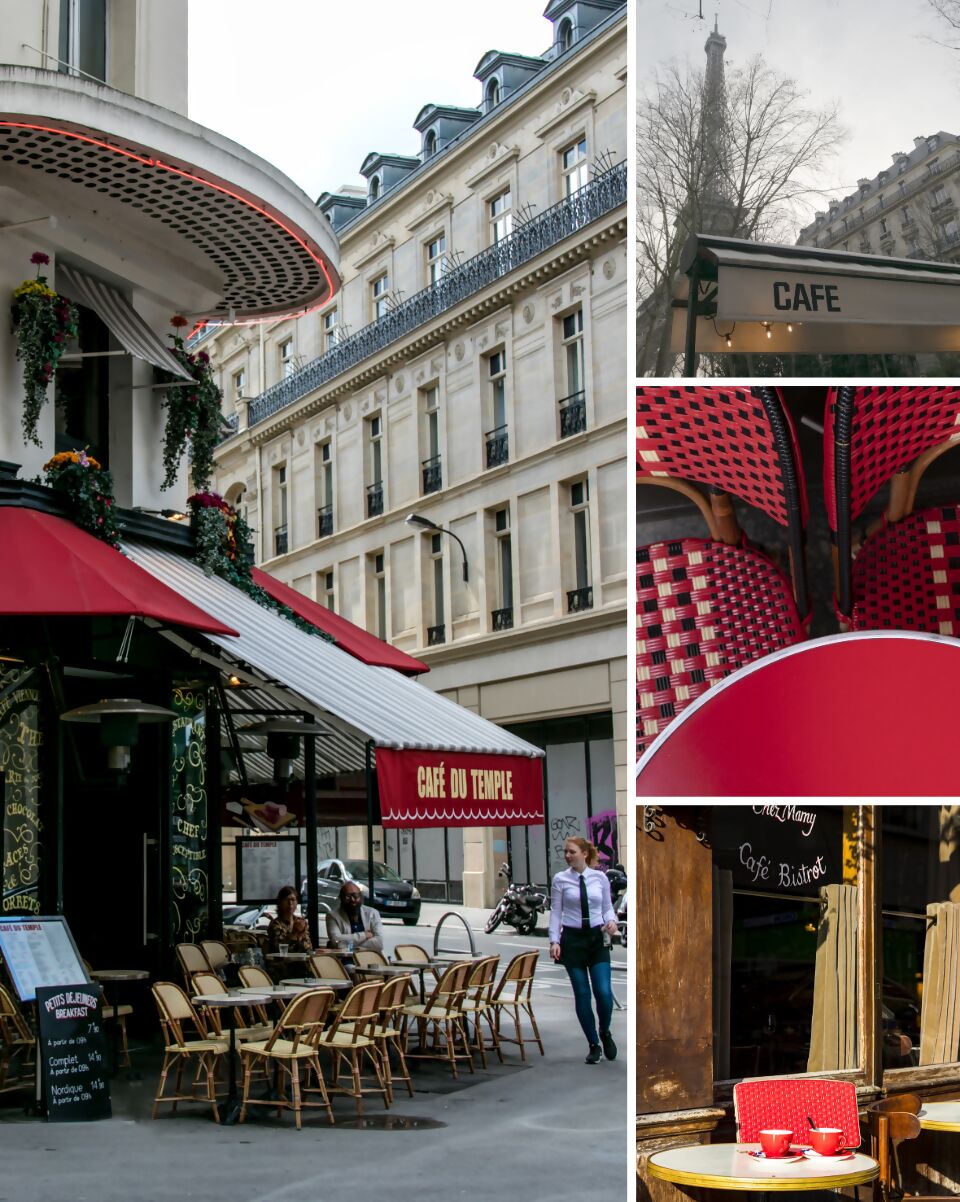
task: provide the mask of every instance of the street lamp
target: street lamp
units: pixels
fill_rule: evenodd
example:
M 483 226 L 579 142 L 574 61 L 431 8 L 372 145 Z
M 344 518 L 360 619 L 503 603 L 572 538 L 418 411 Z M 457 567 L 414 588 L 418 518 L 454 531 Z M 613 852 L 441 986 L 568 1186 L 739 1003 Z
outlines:
M 461 539 L 450 530 L 441 526 L 424 516 L 414 513 L 409 513 L 405 519 L 406 524 L 419 527 L 448 535 L 459 543 L 463 556 L 463 581 L 468 583 L 468 565 L 466 549 Z

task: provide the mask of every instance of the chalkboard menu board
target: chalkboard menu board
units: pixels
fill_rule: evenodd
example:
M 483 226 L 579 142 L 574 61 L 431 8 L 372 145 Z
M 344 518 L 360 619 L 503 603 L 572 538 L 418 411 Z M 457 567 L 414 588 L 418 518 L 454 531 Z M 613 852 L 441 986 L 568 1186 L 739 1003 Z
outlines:
M 843 807 L 780 805 L 712 806 L 705 814 L 709 838 L 714 850 L 714 861 L 718 866 L 732 871 L 734 887 L 751 889 L 762 892 L 816 897 L 821 886 L 844 880 Z
M 40 763 L 42 736 L 40 725 L 40 693 L 33 679 L 0 700 L 0 879 L 2 883 L 2 915 L 39 914 L 38 886 L 40 869 L 39 854 L 41 824 L 39 819 Z M 12 684 L 24 670 L 18 665 L 4 671 L 0 666 L 0 690 Z
M 174 689 L 171 705 L 178 715 L 172 724 L 173 760 L 171 831 L 171 891 L 173 907 L 172 942 L 192 942 L 206 937 L 209 918 L 209 889 L 207 856 L 208 798 L 205 779 L 206 765 L 206 694 L 203 688 L 182 687 Z
M 237 902 L 260 903 L 274 901 L 281 886 L 292 885 L 299 893 L 300 883 L 300 844 L 297 837 L 261 838 L 237 840 Z
M 111 1102 L 106 1073 L 106 1057 L 101 1004 L 101 986 L 83 983 L 62 986 L 38 988 L 36 994 L 43 1094 L 48 1120 L 53 1121 L 81 1121 L 111 1117 Z

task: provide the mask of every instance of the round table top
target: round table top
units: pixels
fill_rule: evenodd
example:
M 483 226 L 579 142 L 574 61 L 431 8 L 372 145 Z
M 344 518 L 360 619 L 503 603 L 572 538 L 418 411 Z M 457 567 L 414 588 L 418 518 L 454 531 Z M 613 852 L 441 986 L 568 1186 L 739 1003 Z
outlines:
M 266 954 L 266 959 L 277 959 L 295 961 L 306 961 L 312 953 L 302 952 L 289 952 L 283 953 L 275 952 Z
M 650 1176 L 680 1184 L 717 1189 L 766 1192 L 829 1189 L 862 1184 L 879 1176 L 879 1163 L 869 1156 L 858 1152 L 843 1158 L 807 1158 L 776 1161 L 762 1161 L 747 1155 L 746 1150 L 759 1150 L 760 1144 L 709 1144 L 670 1149 L 652 1154 L 646 1162 Z
M 217 1008 L 231 1006 L 265 1003 L 271 999 L 265 991 L 245 991 L 242 997 L 237 993 L 210 994 L 196 995 L 193 1000 L 195 1005 L 200 1004 Z
M 300 990 L 312 988 L 351 989 L 352 981 L 339 978 L 311 978 L 290 978 L 281 980 L 280 987 L 299 987 Z
M 829 636 L 788 647 L 745 666 L 704 693 L 657 737 L 637 763 L 637 796 L 940 796 L 956 794 L 955 766 L 942 749 L 952 746 L 956 736 L 955 682 L 960 666 L 960 640 L 916 632 L 875 631 Z M 905 690 L 914 701 L 904 703 Z
M 931 1130 L 960 1131 L 960 1101 L 946 1101 L 942 1102 L 932 1102 L 923 1104 L 917 1116 L 922 1128 Z
M 101 981 L 132 981 L 149 979 L 149 972 L 141 969 L 91 969 L 89 974 L 93 979 Z
M 247 1004 L 253 994 L 263 995 L 262 1000 L 273 999 L 290 999 L 297 996 L 311 988 L 323 988 L 322 981 L 316 980 L 308 986 L 300 985 L 282 985 L 270 987 L 245 987 L 238 990 L 238 995 L 234 996 L 234 1004 L 238 1004 L 238 996 L 241 1004 Z

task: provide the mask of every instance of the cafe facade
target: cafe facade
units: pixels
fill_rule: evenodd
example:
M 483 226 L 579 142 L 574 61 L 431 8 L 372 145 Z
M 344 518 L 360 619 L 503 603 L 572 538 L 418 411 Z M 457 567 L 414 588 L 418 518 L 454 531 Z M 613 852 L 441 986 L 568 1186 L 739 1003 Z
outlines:
M 879 1099 L 913 1092 L 927 1102 L 960 1098 L 960 1016 L 957 1009 L 960 920 L 960 808 L 948 804 L 872 805 L 768 804 L 760 801 L 713 806 L 642 805 L 637 808 L 637 1093 L 636 1137 L 639 1198 L 676 1202 L 679 1186 L 651 1176 L 647 1158 L 660 1150 L 736 1140 L 732 1090 L 738 1082 L 757 1079 L 814 1077 L 853 1082 L 860 1112 Z M 900 1154 L 909 1189 L 923 1193 L 957 1192 L 960 1166 L 955 1136 L 925 1130 L 922 1139 L 901 1146 Z

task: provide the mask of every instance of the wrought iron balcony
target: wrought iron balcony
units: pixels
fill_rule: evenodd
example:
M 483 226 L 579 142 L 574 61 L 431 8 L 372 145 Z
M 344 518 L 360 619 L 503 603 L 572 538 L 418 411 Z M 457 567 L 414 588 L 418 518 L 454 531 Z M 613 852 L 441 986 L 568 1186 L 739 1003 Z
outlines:
M 274 534 L 274 551 L 277 556 L 286 554 L 288 550 L 288 528 L 286 524 L 276 527 Z
M 359 329 L 286 378 L 267 389 L 249 405 L 249 426 L 256 425 L 428 322 L 432 320 L 626 203 L 627 193 L 627 167 L 625 161 L 598 176 L 570 196 L 515 229 L 512 233 L 463 263 L 447 271 L 437 283 L 408 298 L 378 320 Z
M 382 482 L 379 481 L 367 486 L 367 517 L 373 517 L 383 514 L 383 489 Z
M 442 486 L 442 477 L 441 456 L 437 455 L 422 461 L 423 494 L 427 494 L 439 491 Z
M 508 428 L 505 424 L 485 434 L 486 446 L 486 468 L 496 467 L 505 464 L 509 461 L 509 441 Z
M 513 628 L 513 607 L 509 606 L 502 608 L 493 610 L 491 613 L 493 631 L 501 631 Z
M 592 609 L 593 605 L 593 595 L 592 586 L 585 587 L 567 591 L 568 608 L 568 612 L 573 613 Z
M 333 533 L 333 508 L 332 503 L 318 509 L 318 537 L 321 538 L 328 536 Z
M 445 624 L 440 624 L 427 628 L 427 640 L 428 646 L 440 645 L 445 643 Z
M 585 392 L 582 390 L 560 400 L 560 437 L 565 438 L 586 431 L 586 419 Z

